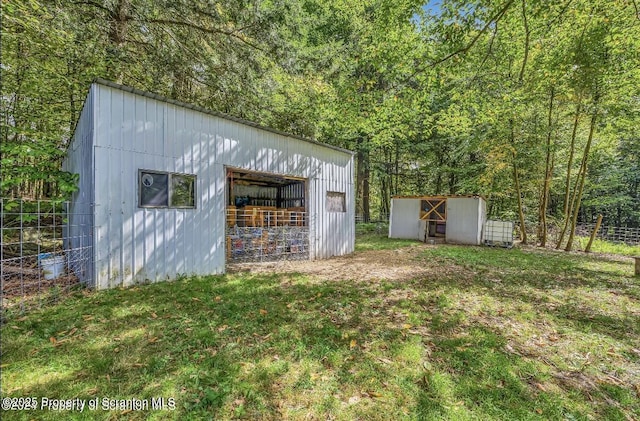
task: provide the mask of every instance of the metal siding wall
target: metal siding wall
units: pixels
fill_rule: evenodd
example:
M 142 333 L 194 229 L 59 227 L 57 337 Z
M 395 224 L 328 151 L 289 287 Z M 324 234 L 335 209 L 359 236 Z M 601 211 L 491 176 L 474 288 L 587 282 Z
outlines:
M 273 139 L 265 133 L 255 128 L 250 128 L 247 132 L 247 136 L 252 139 L 253 154 L 255 155 L 255 171 L 272 172 L 273 166 L 272 146 L 271 144 Z
M 477 242 L 478 244 L 482 244 L 482 240 L 484 227 L 487 217 L 486 216 L 486 202 L 483 198 L 479 198 L 479 206 L 478 223 Z
M 112 120 L 120 123 L 123 116 L 121 112 L 115 116 L 111 104 L 120 102 L 112 98 L 122 96 L 120 92 L 94 85 L 96 99 L 94 117 L 95 126 L 94 141 L 94 234 L 95 287 L 100 288 L 108 287 L 104 282 L 105 276 L 108 281 L 108 264 L 106 260 L 109 254 L 108 245 L 107 228 L 104 224 L 109 219 L 108 208 L 109 170 L 107 159 L 103 154 L 108 150 L 103 146 L 112 144 L 117 147 L 121 138 L 113 136 L 120 131 L 114 129 L 111 124 Z
M 356 203 L 356 193 L 354 176 L 355 170 L 354 161 L 354 157 L 352 154 L 348 160 L 347 170 L 345 174 L 346 179 L 345 182 L 347 189 L 347 198 L 349 205 L 347 222 L 350 233 L 347 240 L 345 253 L 352 253 L 355 249 L 355 225 Z
M 314 145 L 312 167 L 317 169 L 311 173 L 317 175 L 311 187 L 313 187 L 311 209 L 313 225 L 312 230 L 312 237 L 314 248 L 313 258 L 324 258 L 353 252 L 354 248 L 355 222 L 355 199 L 353 195 L 353 157 L 339 154 L 334 154 L 331 150 Z M 328 191 L 345 192 L 345 212 L 328 212 L 326 208 L 326 195 Z
M 317 218 L 319 231 L 317 232 L 317 236 L 318 258 L 324 258 L 328 257 L 328 251 L 333 247 L 331 243 L 333 239 L 329 228 L 330 226 L 332 214 L 326 211 L 326 193 L 329 189 L 329 184 L 326 178 L 326 164 L 322 158 L 320 149 L 314 145 L 313 148 L 313 165 L 317 170 L 317 175 L 319 182 L 319 189 L 317 193 L 317 204 L 318 214 Z
M 210 264 L 207 273 L 218 272 L 224 272 L 225 264 L 225 230 L 226 222 L 225 211 L 226 207 L 225 200 L 226 173 L 224 165 L 220 163 L 208 168 L 211 173 L 209 178 L 214 181 L 214 186 L 215 192 L 212 198 L 215 198 L 214 205 L 202 210 L 209 214 L 210 225 L 211 231 L 210 230 L 211 241 L 208 248 L 209 252 L 207 257 Z
M 410 198 L 392 198 L 391 203 L 391 210 L 389 230 L 389 238 L 408 239 L 419 239 L 420 199 Z
M 283 140 L 287 142 L 287 149 L 286 164 L 287 170 L 285 173 L 298 177 L 312 179 L 316 176 L 316 172 L 313 166 L 313 156 L 312 147 L 316 145 L 308 144 L 302 144 L 305 143 L 296 139 L 286 138 Z
M 215 119 L 210 116 L 142 97 L 99 86 L 103 102 L 96 108 L 103 127 L 95 172 L 102 181 L 96 183 L 99 196 L 96 214 L 96 235 L 99 288 L 172 278 L 179 274 L 202 274 L 219 273 L 224 270 L 223 228 L 224 196 L 224 168 L 220 165 L 214 165 L 216 152 Z M 197 174 L 197 210 L 138 208 L 138 169 L 146 169 Z
M 353 158 L 351 154 L 328 149 L 319 145 L 265 131 L 239 123 L 101 85 L 93 85 L 96 92 L 95 113 L 97 120 L 95 159 L 95 233 L 96 287 L 101 288 L 174 278 L 179 274 L 202 275 L 223 272 L 225 263 L 224 247 L 226 166 L 308 178 L 307 204 L 310 215 L 312 256 L 324 257 L 353 252 L 355 202 L 353 184 Z M 138 169 L 197 174 L 196 209 L 155 209 L 138 207 Z M 347 212 L 328 214 L 325 209 L 326 191 L 341 191 L 347 194 Z
M 287 139 L 281 136 L 275 136 L 275 133 L 274 136 L 276 139 L 276 150 L 278 151 L 278 155 L 277 172 L 284 174 L 290 174 L 291 172 L 288 165 L 288 144 Z
M 240 125 L 235 122 L 229 122 L 229 124 L 233 138 L 237 141 L 236 150 L 237 148 L 236 157 L 237 161 L 234 161 L 237 166 L 242 168 L 255 169 L 255 139 L 244 137 L 246 136 L 245 127 L 240 127 Z
M 481 211 L 480 198 L 447 198 L 447 213 L 446 242 L 450 243 L 479 245 L 481 239 L 480 235 L 482 226 L 478 224 Z
M 314 181 L 312 183 L 313 190 L 311 196 L 309 207 L 310 227 L 310 239 L 311 257 L 314 259 L 323 258 L 324 252 L 323 242 L 325 235 L 325 221 L 326 212 L 324 208 L 324 203 L 322 203 L 323 193 L 326 189 L 324 182 L 320 177 L 321 170 L 318 166 L 317 157 L 317 151 L 314 144 L 310 148 L 310 156 L 308 160 L 309 165 L 308 169 L 309 173 L 309 178 Z M 302 156 L 299 153 L 298 157 Z
M 94 263 L 93 253 L 95 252 L 93 226 L 94 167 L 93 163 L 94 157 L 94 105 L 96 101 L 96 88 L 92 87 L 84 104 L 72 139 L 62 166 L 63 170 L 79 175 L 78 189 L 73 195 L 68 214 L 68 231 L 69 243 L 65 245 L 70 249 L 81 249 L 89 246 L 89 259 L 85 276 L 79 275 L 82 282 L 95 282 Z

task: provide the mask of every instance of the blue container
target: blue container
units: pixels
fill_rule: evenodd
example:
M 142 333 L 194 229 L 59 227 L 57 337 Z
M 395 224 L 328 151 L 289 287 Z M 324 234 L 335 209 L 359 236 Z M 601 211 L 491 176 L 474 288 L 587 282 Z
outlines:
M 54 257 L 54 253 L 39 253 L 37 256 L 39 266 L 40 265 L 42 264 L 42 260 L 47 259 Z

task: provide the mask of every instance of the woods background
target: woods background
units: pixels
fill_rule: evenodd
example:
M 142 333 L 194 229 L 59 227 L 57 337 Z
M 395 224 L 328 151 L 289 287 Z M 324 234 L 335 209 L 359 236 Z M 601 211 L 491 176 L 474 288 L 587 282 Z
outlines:
M 481 194 L 488 198 L 490 215 L 537 228 L 537 242 L 545 245 L 550 225 L 567 234 L 556 236 L 563 247 L 577 222 L 592 222 L 602 213 L 606 225 L 640 227 L 640 16 L 637 1 L 573 0 L 493 0 L 424 2 L 405 0 L 307 0 L 237 1 L 143 0 L 2 0 L 0 197 L 68 197 L 77 180 L 59 168 L 91 80 L 99 77 L 254 121 L 264 125 L 356 151 L 357 211 L 366 222 L 374 214 L 387 214 L 392 194 Z

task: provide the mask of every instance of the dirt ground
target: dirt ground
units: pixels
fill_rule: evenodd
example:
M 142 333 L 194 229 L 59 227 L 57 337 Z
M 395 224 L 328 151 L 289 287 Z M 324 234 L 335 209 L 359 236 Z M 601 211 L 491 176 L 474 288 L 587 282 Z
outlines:
M 426 260 L 422 251 L 439 246 L 416 242 L 415 244 L 393 250 L 369 250 L 356 252 L 345 256 L 339 256 L 323 260 L 303 260 L 241 263 L 227 264 L 228 273 L 239 272 L 246 272 L 260 274 L 300 273 L 318 280 L 341 281 L 348 280 L 360 282 L 380 280 L 393 281 L 402 281 L 445 275 L 468 270 L 459 266 L 453 265 L 444 265 Z M 632 262 L 632 258 L 624 256 L 592 253 L 589 255 L 615 262 Z M 540 250 L 540 247 L 519 245 L 524 250 Z M 548 248 L 549 253 L 567 253 Z M 580 251 L 573 251 L 573 255 L 585 255 Z
M 72 273 L 63 273 L 58 277 L 54 279 L 45 279 L 41 270 L 35 267 L 25 267 L 6 265 L 3 268 L 3 275 L 1 281 L 2 310 L 17 306 L 27 306 L 31 303 L 39 303 L 39 300 L 50 298 L 55 286 L 58 288 L 58 294 L 72 287 L 80 284 L 79 279 Z
M 300 273 L 317 279 L 337 281 L 349 280 L 358 281 L 368 281 L 384 279 L 390 281 L 399 281 L 413 279 L 433 273 L 436 268 L 419 260 L 420 252 L 434 246 L 421 243 L 393 250 L 371 250 L 358 252 L 345 256 L 335 257 L 328 260 L 308 260 L 234 264 L 228 266 L 228 272 L 271 273 Z

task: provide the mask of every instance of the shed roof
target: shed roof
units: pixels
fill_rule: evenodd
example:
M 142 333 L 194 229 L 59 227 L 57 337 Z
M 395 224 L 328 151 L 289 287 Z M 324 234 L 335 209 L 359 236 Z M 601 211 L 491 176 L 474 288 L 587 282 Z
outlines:
M 301 136 L 296 135 L 275 129 L 244 119 L 219 112 L 210 110 L 199 106 L 179 101 L 160 95 L 150 92 L 144 91 L 131 87 L 123 85 L 104 79 L 96 78 L 93 83 L 109 87 L 160 101 L 207 114 L 253 127 L 288 137 L 300 140 L 338 151 L 353 155 L 353 151 Z
M 409 195 L 405 196 L 397 195 L 392 196 L 393 199 L 437 199 L 458 198 L 480 198 L 486 201 L 486 199 L 484 196 L 476 194 L 470 194 L 468 195 Z

